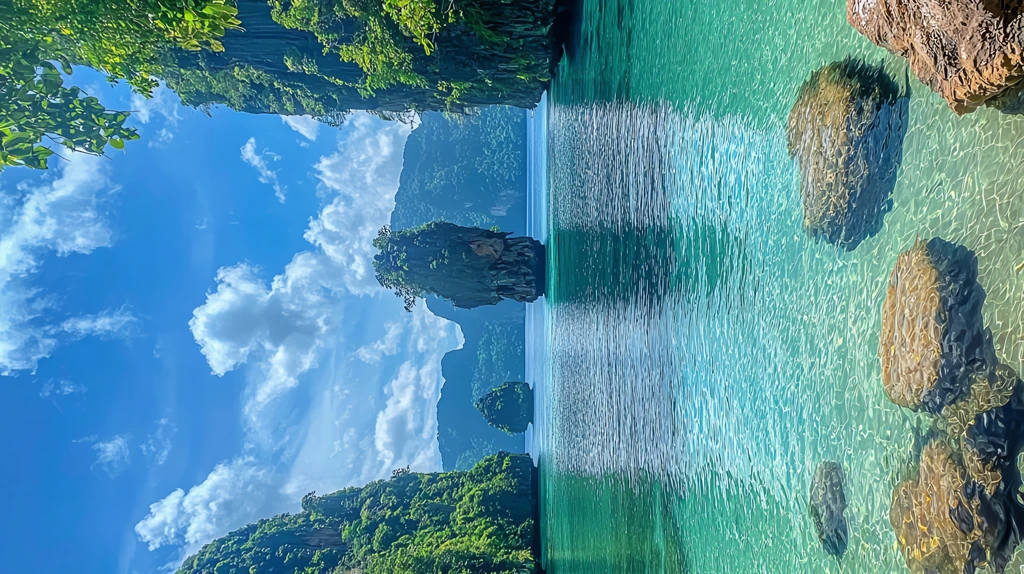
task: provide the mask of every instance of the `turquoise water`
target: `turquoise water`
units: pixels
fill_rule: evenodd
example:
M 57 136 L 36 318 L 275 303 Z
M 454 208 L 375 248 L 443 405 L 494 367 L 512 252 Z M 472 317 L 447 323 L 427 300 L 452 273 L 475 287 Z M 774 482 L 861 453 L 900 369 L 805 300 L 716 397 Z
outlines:
M 530 372 L 542 398 L 534 443 L 541 465 L 544 561 L 549 573 L 654 572 L 907 572 L 888 516 L 892 495 L 928 417 L 895 406 L 884 393 L 877 354 L 882 302 L 895 258 L 918 238 L 942 237 L 974 250 L 987 297 L 983 310 L 1000 359 L 1021 372 L 1024 353 L 1024 120 L 987 110 L 957 118 L 933 92 L 908 75 L 904 62 L 871 45 L 845 22 L 845 3 L 836 1 L 752 1 L 609 0 L 584 6 L 578 47 L 561 65 L 535 138 L 547 145 L 544 157 L 533 162 L 547 177 L 534 187 L 534 234 L 546 237 L 549 253 L 548 294 L 532 308 Z M 787 151 L 786 124 L 800 86 L 817 68 L 850 55 L 880 66 L 911 94 L 897 179 L 881 229 L 849 253 L 805 234 L 798 167 Z M 849 547 L 840 561 L 823 552 L 807 508 L 813 470 L 824 460 L 838 461 L 845 470 Z

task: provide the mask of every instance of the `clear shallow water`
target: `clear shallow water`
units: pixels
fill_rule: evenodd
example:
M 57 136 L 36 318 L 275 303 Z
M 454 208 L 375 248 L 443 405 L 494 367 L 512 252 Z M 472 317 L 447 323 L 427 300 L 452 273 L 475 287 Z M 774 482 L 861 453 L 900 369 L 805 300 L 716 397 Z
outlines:
M 549 284 L 544 335 L 533 338 L 548 356 L 537 435 L 540 451 L 545 562 L 549 572 L 905 572 L 888 516 L 892 492 L 925 418 L 890 403 L 883 390 L 877 352 L 882 300 L 895 258 L 919 237 L 939 236 L 975 250 L 987 299 L 983 310 L 1000 358 L 1021 372 L 1024 358 L 1024 120 L 985 110 L 959 119 L 928 89 L 913 79 L 901 168 L 882 230 L 849 253 L 808 237 L 803 229 L 799 173 L 786 148 L 786 122 L 801 83 L 818 67 L 851 55 L 882 65 L 902 85 L 906 65 L 861 38 L 845 21 L 844 2 L 699 2 L 625 0 L 588 3 L 584 8 L 579 50 L 564 62 L 552 89 L 547 128 Z M 823 553 L 806 508 L 812 472 L 822 460 L 838 460 L 845 469 L 851 543 L 841 563 Z

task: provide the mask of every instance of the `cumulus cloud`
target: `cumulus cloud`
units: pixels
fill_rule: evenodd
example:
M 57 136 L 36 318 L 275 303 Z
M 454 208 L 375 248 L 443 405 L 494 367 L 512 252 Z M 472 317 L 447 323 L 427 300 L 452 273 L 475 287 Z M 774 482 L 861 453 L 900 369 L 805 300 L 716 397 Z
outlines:
M 165 463 L 170 453 L 172 446 L 172 440 L 178 429 L 168 419 L 164 418 L 157 421 L 157 427 L 155 431 L 147 437 L 147 441 L 139 446 L 142 453 L 152 464 L 158 466 Z
M 398 345 L 403 329 L 403 324 L 396 322 L 389 322 L 384 325 L 386 331 L 384 337 L 376 341 L 369 345 L 365 345 L 357 349 L 356 354 L 361 360 L 367 363 L 374 364 L 378 363 L 382 357 L 396 354 L 398 350 Z
M 74 338 L 79 339 L 89 336 L 114 337 L 127 337 L 137 325 L 139 321 L 125 306 L 115 310 L 109 309 L 97 314 L 75 316 L 66 320 L 60 324 L 59 329 L 67 333 Z
M 107 441 L 101 441 L 95 436 L 85 437 L 74 442 L 83 443 L 91 443 L 92 449 L 95 453 L 95 460 L 92 466 L 94 470 L 99 469 L 112 478 L 120 474 L 130 462 L 130 451 L 129 447 L 130 435 L 116 435 Z
M 152 550 L 168 545 L 179 545 L 183 547 L 182 557 L 192 553 L 211 540 L 231 530 L 274 513 L 271 509 L 282 502 L 273 488 L 274 473 L 271 468 L 260 464 L 250 457 L 241 457 L 230 462 L 217 465 L 201 483 L 189 489 L 187 493 L 182 489 L 176 489 L 166 497 L 150 505 L 150 513 L 135 526 L 136 535 Z
M 324 206 L 304 235 L 314 249 L 296 254 L 287 266 L 271 278 L 254 265 L 244 262 L 219 269 L 204 303 L 195 309 L 189 326 L 214 375 L 244 369 L 246 384 L 243 405 L 246 445 L 244 454 L 220 463 L 203 482 L 187 490 L 177 490 L 152 505 L 150 513 L 135 529 L 140 538 L 153 549 L 172 544 L 190 551 L 247 522 L 294 508 L 303 494 L 312 490 L 324 492 L 388 476 L 393 468 L 409 465 L 421 472 L 441 469 L 436 437 L 436 404 L 442 382 L 439 369 L 441 356 L 458 345 L 456 325 L 433 316 L 423 305 L 406 314 L 397 298 L 372 296 L 382 292 L 372 274 L 372 242 L 380 226 L 388 222 L 398 184 L 407 127 L 358 114 L 345 128 L 349 134 L 336 151 L 314 165 Z M 384 335 L 359 328 L 357 322 L 366 320 L 385 325 Z M 379 360 L 385 356 L 396 356 L 394 363 Z
M 40 397 L 45 398 L 75 394 L 84 393 L 88 390 L 85 385 L 77 384 L 67 380 L 62 379 L 54 381 L 53 380 L 45 382 L 40 391 Z
M 371 261 L 376 251 L 372 243 L 380 228 L 389 222 L 399 184 L 405 142 L 410 132 L 409 126 L 396 122 L 386 123 L 361 114 L 352 120 L 351 132 L 339 151 L 320 160 L 315 167 L 321 193 L 334 198 L 311 223 L 304 236 L 306 240 L 318 247 L 342 269 L 344 282 L 349 291 L 356 294 L 370 294 L 382 290 L 375 278 Z
M 47 255 L 67 256 L 73 254 L 88 254 L 98 248 L 111 245 L 111 232 L 103 215 L 103 203 L 109 188 L 103 159 L 71 153 L 69 161 L 52 170 L 60 176 L 44 175 L 41 183 L 19 185 L 14 193 L 0 193 L 0 375 L 10 375 L 19 371 L 34 371 L 39 360 L 49 356 L 58 343 L 56 335 L 43 320 L 43 315 L 54 307 L 54 302 L 32 286 L 28 279 L 39 270 Z
M 267 162 L 280 160 L 280 157 L 266 149 L 257 154 L 255 138 L 251 138 L 241 147 L 241 159 L 258 171 L 260 183 L 271 185 L 275 191 L 275 195 L 281 203 L 285 203 L 285 191 L 279 183 L 276 171 L 270 169 Z
M 250 355 L 258 355 L 256 383 L 250 392 L 246 407 L 247 415 L 256 418 L 263 406 L 298 383 L 298 377 L 315 366 L 326 336 L 341 318 L 334 308 L 335 277 L 321 256 L 311 253 L 299 253 L 286 267 L 284 273 L 275 277 L 269 286 L 259 278 L 257 268 L 245 263 L 220 269 L 216 277 L 217 289 L 207 295 L 206 303 L 195 310 L 189 324 L 194 337 L 214 374 L 221 376 L 248 361 Z
M 321 123 L 309 116 L 281 116 L 282 121 L 293 130 L 297 132 L 309 140 L 314 141 L 317 139 Z

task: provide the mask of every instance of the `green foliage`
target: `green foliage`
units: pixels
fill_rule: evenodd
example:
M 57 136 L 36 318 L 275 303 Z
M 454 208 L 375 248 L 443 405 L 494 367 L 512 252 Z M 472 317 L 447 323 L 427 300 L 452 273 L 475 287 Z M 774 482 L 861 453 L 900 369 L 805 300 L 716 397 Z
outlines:
M 434 0 L 271 0 L 274 19 L 285 27 L 314 33 L 328 53 L 334 53 L 344 61 L 357 64 L 364 74 L 360 81 L 342 80 L 368 98 L 401 87 L 407 99 L 407 110 L 462 109 L 467 104 L 500 103 L 502 97 L 519 100 L 520 92 L 529 106 L 535 104 L 549 77 L 554 44 L 547 34 L 555 16 L 555 2 L 551 0 L 524 0 L 513 3 L 506 0 L 465 0 L 457 4 Z
M 135 129 L 123 127 L 128 113 L 106 110 L 95 97 L 87 96 L 77 87 L 66 87 L 60 70 L 52 63 L 44 59 L 45 41 L 33 39 L 22 34 L 19 30 L 0 23 L 0 170 L 7 166 L 24 166 L 37 169 L 47 169 L 49 157 L 57 153 L 42 143 L 44 139 L 69 150 L 98 155 L 103 153 L 107 145 L 117 149 L 123 149 L 125 141 L 138 139 Z M 63 60 L 58 62 L 66 74 L 71 72 L 70 62 Z
M 524 433 L 533 418 L 534 403 L 532 390 L 525 382 L 507 382 L 494 389 L 476 402 L 476 407 L 491 425 L 510 434 Z
M 357 572 L 368 574 L 422 574 L 449 573 L 480 574 L 516 574 L 535 571 L 532 544 L 536 527 L 533 517 L 533 466 L 528 456 L 500 453 L 484 459 L 469 471 L 428 474 L 398 472 L 388 481 L 375 481 L 361 488 L 350 488 L 319 497 L 313 492 L 303 498 L 302 511 L 294 515 L 283 515 L 247 526 L 209 544 L 185 561 L 178 574 L 243 572 L 251 574 Z
M 391 223 L 396 228 L 412 227 L 434 220 L 443 220 L 460 225 L 489 228 L 500 222 L 515 225 L 525 219 L 526 160 L 526 111 L 505 107 L 489 107 L 472 114 L 447 116 L 439 113 L 422 114 L 420 124 L 409 137 L 406 143 L 402 173 Z
M 60 56 L 105 72 L 113 79 L 125 79 L 141 93 L 147 94 L 157 85 L 153 77 L 159 73 L 161 54 L 169 48 L 178 47 L 188 50 L 209 49 L 218 52 L 224 48 L 218 39 L 229 29 L 240 29 L 240 21 L 235 17 L 238 11 L 229 0 L 15 0 L 11 10 L 15 24 L 38 38 L 49 38 L 53 52 L 48 56 L 54 58 Z
M 478 347 L 477 364 L 473 377 L 472 387 L 474 400 L 478 400 L 498 385 L 522 374 L 525 357 L 524 343 L 525 333 L 522 324 L 490 322 L 486 326 Z

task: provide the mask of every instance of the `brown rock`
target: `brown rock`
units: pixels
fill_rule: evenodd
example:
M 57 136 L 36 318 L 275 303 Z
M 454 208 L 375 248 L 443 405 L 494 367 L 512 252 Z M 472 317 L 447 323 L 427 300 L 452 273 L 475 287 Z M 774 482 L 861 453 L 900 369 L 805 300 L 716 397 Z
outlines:
M 890 196 L 895 186 L 898 167 L 902 158 L 902 148 L 907 116 L 907 98 L 901 96 L 898 86 L 880 67 L 870 66 L 858 60 L 847 59 L 829 64 L 815 71 L 801 87 L 788 119 L 787 133 L 789 154 L 799 162 L 805 229 L 809 235 L 848 250 L 853 250 L 865 239 L 879 232 L 884 214 L 891 208 Z
M 987 102 L 1010 112 L 1018 105 L 1019 85 L 1024 76 L 1022 57 L 1024 42 L 1024 3 L 1020 0 L 847 0 L 847 18 L 849 23 L 874 43 L 908 60 L 911 68 L 920 80 L 942 96 L 957 114 L 969 113 Z
M 890 399 L 897 405 L 943 415 L 946 408 L 961 401 L 969 403 L 961 412 L 950 410 L 949 417 L 969 424 L 980 408 L 991 409 L 1009 400 L 1012 385 L 995 379 L 997 362 L 990 332 L 984 327 L 981 309 L 986 295 L 977 280 L 977 259 L 969 249 L 934 237 L 927 244 L 918 240 L 913 247 L 899 256 L 891 275 L 883 308 L 879 349 L 884 387 Z

